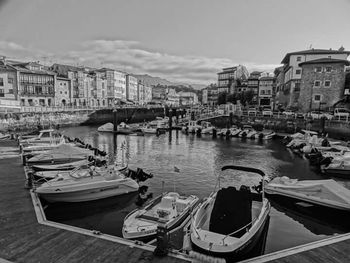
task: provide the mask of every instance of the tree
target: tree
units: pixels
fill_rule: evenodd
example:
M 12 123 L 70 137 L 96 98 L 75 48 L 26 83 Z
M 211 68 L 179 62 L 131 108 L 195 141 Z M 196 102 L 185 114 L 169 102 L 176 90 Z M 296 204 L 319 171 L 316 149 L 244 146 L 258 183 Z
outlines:
M 226 102 L 227 93 L 225 92 L 221 92 L 223 93 L 219 93 L 218 98 L 218 105 L 225 104 Z
M 226 98 L 226 102 L 230 102 L 234 104 L 236 104 L 237 100 L 236 98 L 236 94 L 235 93 L 233 94 L 228 94 Z

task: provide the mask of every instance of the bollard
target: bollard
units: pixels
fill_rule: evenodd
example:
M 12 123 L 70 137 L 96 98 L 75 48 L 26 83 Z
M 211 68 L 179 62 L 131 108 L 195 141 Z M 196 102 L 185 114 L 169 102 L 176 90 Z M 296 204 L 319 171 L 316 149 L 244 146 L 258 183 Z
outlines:
M 159 256 L 166 256 L 168 253 L 169 240 L 169 236 L 167 228 L 165 224 L 159 224 L 157 228 L 157 234 L 156 238 L 157 242 L 157 245 L 154 251 L 154 255 Z
M 217 131 L 214 127 L 213 131 L 212 136 L 213 139 L 217 138 Z

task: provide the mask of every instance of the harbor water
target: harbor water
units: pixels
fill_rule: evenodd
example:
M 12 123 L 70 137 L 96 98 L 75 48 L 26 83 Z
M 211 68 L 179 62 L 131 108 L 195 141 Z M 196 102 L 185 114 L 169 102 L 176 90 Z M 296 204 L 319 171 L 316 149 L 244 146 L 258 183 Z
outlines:
M 258 168 L 264 171 L 269 177 L 284 176 L 305 180 L 310 179 L 326 179 L 317 170 L 310 166 L 307 160 L 295 155 L 290 151 L 278 140 L 260 142 L 255 140 L 243 140 L 239 138 L 232 138 L 228 140 L 220 138 L 213 139 L 209 136 L 184 135 L 179 131 L 174 131 L 157 136 L 153 135 L 135 136 L 114 135 L 110 133 L 98 133 L 96 127 L 79 126 L 79 127 L 65 128 L 63 132 L 66 136 L 76 137 L 91 145 L 107 152 L 110 163 L 125 161 L 132 168 L 142 168 L 145 172 L 150 172 L 155 176 L 141 184 L 148 187 L 147 194 L 154 197 L 165 191 L 175 191 L 185 195 L 194 194 L 201 198 L 205 198 L 218 187 L 218 179 L 220 175 L 220 185 L 225 186 L 229 185 L 238 186 L 242 184 L 251 185 L 257 185 L 260 178 L 253 176 L 245 176 L 241 173 L 221 172 L 221 166 L 233 164 Z M 301 202 L 293 202 L 285 198 L 273 198 L 265 248 L 265 254 L 318 240 L 335 235 L 345 233 L 350 230 L 350 225 L 344 214 L 318 209 Z M 120 236 L 124 217 L 130 212 L 141 205 L 137 194 L 131 194 L 123 196 L 92 202 L 78 204 L 47 204 L 44 208 L 47 219 L 112 235 Z M 345 181 L 340 182 L 350 189 L 350 184 Z

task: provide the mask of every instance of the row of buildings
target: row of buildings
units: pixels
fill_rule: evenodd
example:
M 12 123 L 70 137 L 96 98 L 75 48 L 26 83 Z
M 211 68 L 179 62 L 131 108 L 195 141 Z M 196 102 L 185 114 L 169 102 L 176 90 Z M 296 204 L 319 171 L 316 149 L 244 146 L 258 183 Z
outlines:
M 144 105 L 152 102 L 177 106 L 180 105 L 186 105 L 198 103 L 198 98 L 196 94 L 192 92 L 187 93 L 183 92 L 178 93 L 172 89 L 152 87 L 148 85 L 131 74 L 108 68 L 103 68 L 99 69 L 86 67 L 77 67 L 68 65 L 54 64 L 50 67 L 44 66 L 36 62 L 23 62 L 8 60 L 3 56 L 0 60 L 0 100 L 3 102 L 17 102 L 21 106 L 81 106 L 104 107 L 111 107 L 121 104 L 133 104 Z
M 288 53 L 283 57 L 281 64 L 283 65 L 275 69 L 273 75 L 267 73 L 255 71 L 249 74 L 245 67 L 240 65 L 236 67 L 226 68 L 218 73 L 218 81 L 217 85 L 212 85 L 202 90 L 203 104 L 214 105 L 218 102 L 218 97 L 221 92 L 225 92 L 230 94 L 250 92 L 254 95 L 251 104 L 262 106 L 269 106 L 274 109 L 291 109 L 306 112 L 318 109 L 327 109 L 332 107 L 343 100 L 346 96 L 350 95 L 350 72 L 349 67 L 350 63 L 347 59 L 350 53 L 342 47 L 338 50 L 326 49 L 312 49 Z

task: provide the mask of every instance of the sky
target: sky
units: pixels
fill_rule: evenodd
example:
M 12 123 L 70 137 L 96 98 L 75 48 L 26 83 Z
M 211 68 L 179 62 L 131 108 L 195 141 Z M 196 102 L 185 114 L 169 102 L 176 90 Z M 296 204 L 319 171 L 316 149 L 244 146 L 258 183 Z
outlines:
M 148 74 L 177 82 L 208 84 L 216 81 L 218 72 L 223 68 L 240 64 L 246 66 L 249 71 L 258 70 L 272 72 L 280 63 L 286 53 L 311 48 L 338 49 L 341 45 L 350 50 L 350 0 L 127 0 L 0 0 L 0 54 L 13 59 L 39 61 L 44 64 L 63 63 L 96 67 L 109 67 L 137 74 Z

